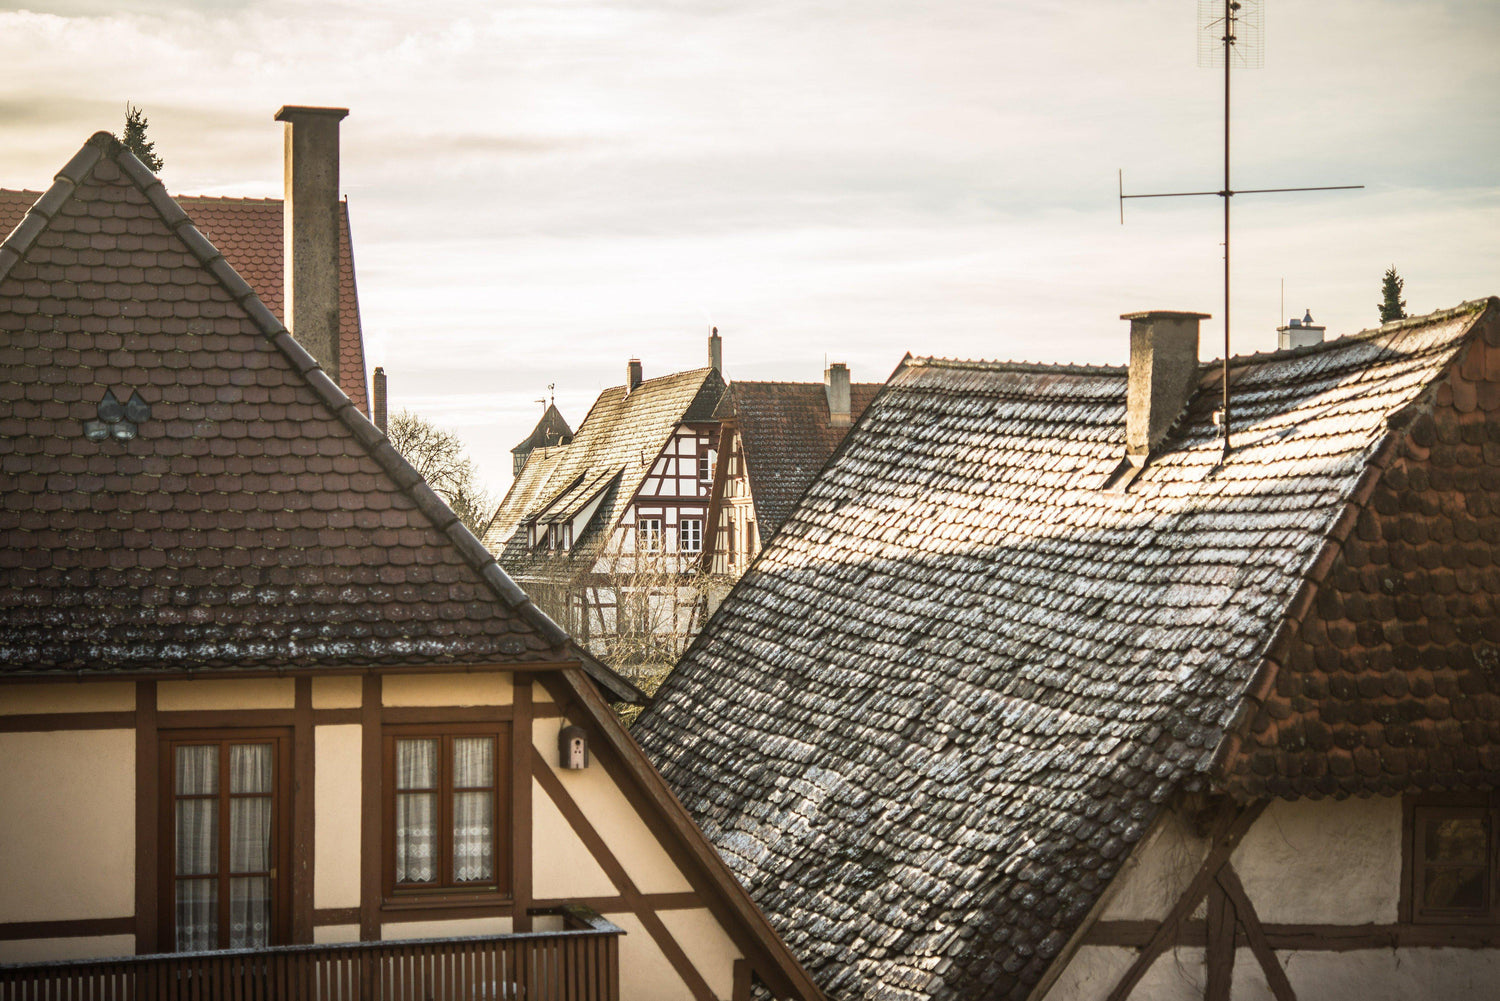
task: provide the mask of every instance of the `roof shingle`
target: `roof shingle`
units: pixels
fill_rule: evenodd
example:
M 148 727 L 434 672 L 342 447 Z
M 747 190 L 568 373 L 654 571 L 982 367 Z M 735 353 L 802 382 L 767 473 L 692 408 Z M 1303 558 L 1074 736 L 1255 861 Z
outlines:
M 91 139 L 0 247 L 0 463 L 6 482 L 0 513 L 0 670 L 11 673 L 405 666 L 572 659 L 565 633 L 536 609 L 431 490 L 279 324 L 140 163 L 106 132 Z M 91 441 L 82 433 L 109 389 L 122 401 L 138 391 L 152 410 L 134 439 Z
M 1265 654 L 1327 560 L 1322 555 L 1411 407 L 1430 406 L 1434 388 L 1482 323 L 1493 333 L 1500 304 L 1492 300 L 1312 348 L 1234 360 L 1235 447 L 1223 462 L 1213 423 L 1217 368 L 1204 367 L 1200 388 L 1158 456 L 1123 494 L 1101 489 L 1124 455 L 1125 369 L 911 359 L 900 367 L 803 501 L 680 662 L 632 732 L 809 971 L 832 997 L 933 998 L 1026 997 L 1170 796 L 1206 785 L 1227 732 L 1250 726 L 1253 768 L 1285 724 L 1255 719 Z M 1271 773 L 1289 775 L 1298 763 L 1284 756 Z

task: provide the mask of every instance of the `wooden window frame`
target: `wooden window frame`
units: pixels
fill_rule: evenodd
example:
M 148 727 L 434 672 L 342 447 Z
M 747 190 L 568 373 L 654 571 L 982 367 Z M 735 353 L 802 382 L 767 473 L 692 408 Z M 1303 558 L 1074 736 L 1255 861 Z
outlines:
M 272 743 L 274 755 L 272 805 L 272 934 L 267 938 L 270 945 L 292 944 L 292 890 L 293 728 L 273 728 L 166 730 L 159 731 L 158 898 L 158 943 L 160 951 L 176 953 L 176 800 L 175 747 L 184 745 Z M 222 779 L 230 756 L 220 751 L 221 782 L 218 797 L 223 803 L 219 820 L 220 881 L 231 879 L 227 863 L 229 831 L 227 802 L 231 799 L 228 786 Z M 221 884 L 219 924 L 221 936 L 227 937 L 229 897 Z
M 383 752 L 382 811 L 382 906 L 388 908 L 497 904 L 512 903 L 514 896 L 514 873 L 512 869 L 515 811 L 511 761 L 511 721 L 487 723 L 416 724 L 385 725 L 382 729 Z M 446 874 L 452 861 L 452 784 L 451 739 L 457 737 L 486 737 L 495 740 L 493 801 L 495 840 L 492 850 L 495 878 L 493 885 L 461 885 L 440 879 L 436 884 L 396 884 L 396 741 L 403 740 L 436 739 L 440 742 L 438 792 L 438 845 L 441 872 Z
M 678 521 L 679 550 L 684 553 L 697 554 L 702 552 L 703 546 L 703 538 L 704 520 L 700 518 L 683 518 Z M 688 548 L 686 534 L 683 527 L 688 524 L 693 524 L 697 526 L 696 546 Z
M 661 515 L 638 517 L 637 522 L 637 548 L 638 552 L 659 553 L 664 551 L 665 518 Z M 647 524 L 654 525 L 654 531 L 647 531 Z
M 1500 925 L 1500 795 L 1480 792 L 1407 795 L 1403 800 L 1402 878 L 1399 916 L 1402 921 L 1423 925 L 1479 926 Z M 1421 821 L 1428 817 L 1486 816 L 1489 822 L 1490 840 L 1487 863 L 1488 902 L 1484 912 L 1442 911 L 1423 911 L 1420 904 L 1426 866 L 1424 836 Z

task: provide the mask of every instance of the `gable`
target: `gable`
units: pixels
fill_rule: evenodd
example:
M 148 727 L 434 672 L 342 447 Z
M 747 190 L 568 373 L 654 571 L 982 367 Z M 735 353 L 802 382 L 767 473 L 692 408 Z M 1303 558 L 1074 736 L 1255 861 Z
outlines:
M 1304 616 L 1272 652 L 1263 704 L 1252 706 L 1225 757 L 1228 786 L 1243 796 L 1338 796 L 1397 793 L 1413 789 L 1493 789 L 1500 770 L 1500 549 L 1500 354 L 1500 321 L 1490 314 L 1462 352 L 1405 417 L 1386 461 L 1350 509 L 1325 556 L 1330 568 L 1316 584 Z
M 566 639 L 489 560 L 480 546 L 289 336 L 147 171 L 104 132 L 90 141 L 0 248 L 0 328 L 5 334 L 0 390 L 4 462 L 14 484 L 6 490 L 0 573 L 0 670 L 16 672 L 273 668 L 466 663 L 559 658 Z M 92 441 L 83 434 L 108 390 L 123 402 L 136 393 L 151 409 L 133 439 Z

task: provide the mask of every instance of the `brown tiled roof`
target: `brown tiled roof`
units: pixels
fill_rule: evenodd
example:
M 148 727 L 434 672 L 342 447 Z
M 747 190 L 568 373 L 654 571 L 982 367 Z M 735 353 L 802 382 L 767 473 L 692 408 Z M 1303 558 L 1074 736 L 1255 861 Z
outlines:
M 1496 783 L 1500 524 L 1492 497 L 1500 445 L 1500 301 L 1490 300 L 1309 348 L 1234 361 L 1235 447 L 1223 462 L 1212 419 L 1219 388 L 1212 366 L 1161 453 L 1122 494 L 1101 489 L 1124 455 L 1125 369 L 912 359 L 900 367 L 779 533 L 696 640 L 632 732 L 808 970 L 831 997 L 1026 998 L 1165 803 L 1179 792 L 1226 784 L 1246 795 L 1390 791 L 1410 785 Z M 1314 598 L 1324 625 L 1309 619 L 1305 655 L 1289 656 L 1286 643 Z M 1327 578 L 1338 601 L 1313 586 Z
M 6 475 L 0 521 L 0 671 L 7 674 L 455 665 L 576 658 L 564 631 L 534 607 L 461 523 L 295 341 L 137 158 L 102 131 L 89 140 L 0 247 L 0 466 Z M 132 440 L 89 440 L 84 424 L 98 418 L 106 390 L 123 402 L 137 392 L 151 411 Z
M 278 319 L 283 321 L 284 277 L 283 202 L 279 199 L 230 198 L 180 195 L 176 200 L 194 221 L 198 229 L 211 241 Z M 340 311 L 339 386 L 363 413 L 370 413 L 366 369 L 347 201 L 341 203 L 340 262 Z M 0 233 L 9 233 L 40 196 L 41 192 L 0 189 Z
M 572 430 L 554 404 L 549 404 L 542 417 L 529 435 L 511 450 L 513 453 L 530 452 L 538 448 L 553 447 L 570 442 L 573 435 Z
M 498 555 L 508 571 L 527 581 L 539 569 L 517 528 L 552 505 L 566 493 L 578 491 L 581 481 L 609 480 L 613 483 L 590 522 L 589 537 L 580 535 L 571 554 L 539 558 L 548 566 L 592 558 L 593 546 L 616 524 L 679 423 L 710 420 L 725 388 L 718 371 L 704 368 L 646 380 L 627 395 L 624 386 L 610 387 L 600 395 L 568 445 L 536 450 L 512 485 L 482 537 L 486 546 Z
M 761 537 L 768 540 L 780 528 L 806 490 L 849 431 L 849 426 L 830 426 L 826 390 L 823 383 L 765 382 L 736 381 L 727 395 L 731 404 L 728 410 L 738 425 Z M 856 422 L 883 384 L 857 384 L 851 384 L 851 419 Z

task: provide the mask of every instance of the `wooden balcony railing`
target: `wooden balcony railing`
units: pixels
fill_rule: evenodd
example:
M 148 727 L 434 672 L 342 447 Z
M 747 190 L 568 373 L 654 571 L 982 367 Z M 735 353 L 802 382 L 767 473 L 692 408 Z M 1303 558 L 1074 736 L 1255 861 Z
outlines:
M 564 931 L 469 937 L 305 945 L 0 966 L 0 1001 L 317 1001 L 619 1001 L 618 939 L 623 930 L 584 907 L 563 907 Z

